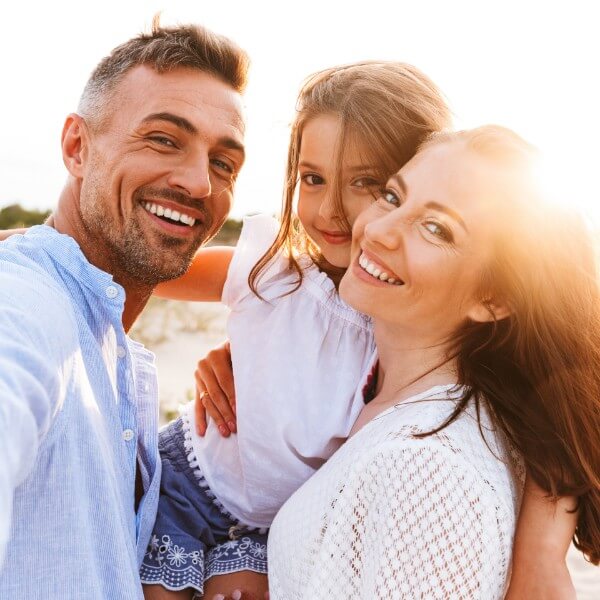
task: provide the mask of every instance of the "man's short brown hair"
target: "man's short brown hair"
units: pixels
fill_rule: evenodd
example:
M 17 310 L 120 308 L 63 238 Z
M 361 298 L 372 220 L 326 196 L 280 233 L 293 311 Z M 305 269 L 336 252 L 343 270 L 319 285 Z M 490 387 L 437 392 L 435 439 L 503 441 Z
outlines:
M 112 92 L 125 75 L 136 66 L 148 65 L 161 74 L 177 68 L 195 69 L 213 75 L 229 85 L 241 94 L 246 87 L 249 62 L 248 55 L 232 41 L 201 26 L 189 24 L 171 27 L 160 27 L 159 18 L 154 17 L 151 33 L 143 33 L 118 46 L 98 64 L 86 84 L 80 100 L 78 110 L 84 118 L 94 120 L 101 115 Z

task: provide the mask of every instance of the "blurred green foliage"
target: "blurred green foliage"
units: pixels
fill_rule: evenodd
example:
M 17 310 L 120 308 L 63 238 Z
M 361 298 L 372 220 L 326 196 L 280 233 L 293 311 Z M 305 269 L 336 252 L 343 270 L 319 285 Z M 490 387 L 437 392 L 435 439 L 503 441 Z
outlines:
M 51 211 L 28 210 L 17 204 L 13 204 L 0 209 L 0 230 L 22 228 L 44 223 Z M 239 237 L 242 224 L 241 220 L 233 219 L 228 219 L 219 232 L 211 241 L 210 245 L 235 245 Z
M 211 241 L 209 245 L 229 245 L 233 246 L 236 245 L 239 237 L 243 221 L 234 219 L 227 219 L 218 234 Z
M 8 229 L 28 227 L 35 225 L 42 224 L 50 214 L 50 211 L 29 210 L 22 207 L 18 204 L 14 204 L 0 209 L 0 229 Z

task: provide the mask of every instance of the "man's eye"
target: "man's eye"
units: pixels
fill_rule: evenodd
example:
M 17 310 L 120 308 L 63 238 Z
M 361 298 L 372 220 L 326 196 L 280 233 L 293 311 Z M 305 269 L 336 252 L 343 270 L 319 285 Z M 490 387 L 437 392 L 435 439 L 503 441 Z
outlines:
M 400 206 L 400 199 L 392 189 L 385 188 L 380 191 L 379 199 L 380 198 L 387 203 L 396 206 Z
M 164 136 L 154 135 L 156 136 L 150 136 L 150 138 L 149 139 L 161 145 L 174 148 L 176 147 L 173 141 L 170 139 Z
M 310 186 L 318 185 L 322 185 L 324 182 L 323 178 L 318 175 L 310 173 L 303 175 L 301 178 L 303 182 Z
M 231 174 L 235 171 L 234 170 L 232 166 L 226 162 L 220 159 L 211 159 L 211 163 L 219 169 Z

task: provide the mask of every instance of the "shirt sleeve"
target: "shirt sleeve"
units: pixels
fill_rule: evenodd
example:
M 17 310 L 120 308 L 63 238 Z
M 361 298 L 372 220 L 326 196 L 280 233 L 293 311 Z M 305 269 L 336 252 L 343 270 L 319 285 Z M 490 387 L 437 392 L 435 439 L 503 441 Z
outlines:
M 332 561 L 347 562 L 346 572 L 358 575 L 354 588 L 360 598 L 406 599 L 411 598 L 502 598 L 508 565 L 505 549 L 510 540 L 503 539 L 493 495 L 469 467 L 460 463 L 449 449 L 436 446 L 426 439 L 402 441 L 400 447 L 379 452 L 360 473 L 352 494 L 346 501 L 352 505 L 345 512 L 350 542 L 338 545 L 341 549 Z
M 279 224 L 277 220 L 267 215 L 253 215 L 244 218 L 242 229 L 228 272 L 222 295 L 222 302 L 231 308 L 247 295 L 252 292 L 249 286 L 248 278 L 253 268 L 274 242 L 279 230 Z M 287 266 L 287 261 L 280 253 L 269 263 L 266 269 L 261 275 L 258 283 L 263 285 L 277 273 Z
M 28 475 L 35 461 L 40 442 L 46 436 L 59 409 L 65 393 L 65 373 L 69 368 L 76 332 L 70 314 L 65 308 L 65 301 L 59 303 L 57 291 L 44 289 L 44 285 L 30 275 L 28 280 L 23 278 L 22 273 L 3 270 L 0 274 L 0 458 L 0 564 L 2 564 L 10 530 L 14 491 Z

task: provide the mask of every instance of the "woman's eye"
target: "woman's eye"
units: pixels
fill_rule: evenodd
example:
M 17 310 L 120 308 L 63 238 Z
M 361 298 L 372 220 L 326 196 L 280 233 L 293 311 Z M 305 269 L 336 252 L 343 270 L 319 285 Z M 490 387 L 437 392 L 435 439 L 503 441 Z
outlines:
M 400 199 L 393 190 L 385 188 L 380 191 L 380 198 L 389 204 L 396 206 L 400 206 Z
M 451 242 L 453 238 L 451 232 L 447 228 L 440 225 L 438 222 L 429 221 L 424 223 L 424 226 L 427 231 L 445 241 Z
M 322 185 L 324 182 L 323 178 L 318 175 L 310 173 L 303 175 L 301 179 L 305 183 L 310 186 L 318 185 Z

